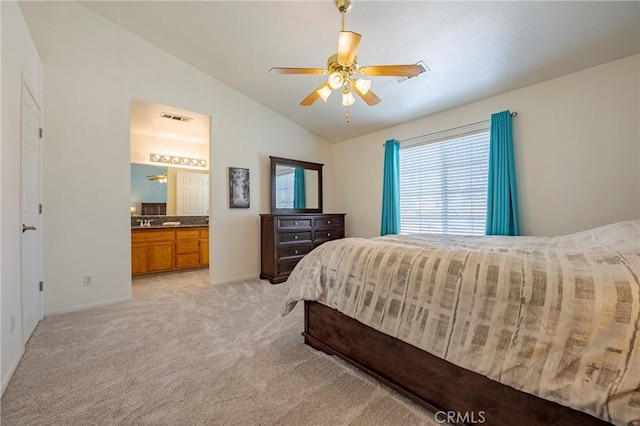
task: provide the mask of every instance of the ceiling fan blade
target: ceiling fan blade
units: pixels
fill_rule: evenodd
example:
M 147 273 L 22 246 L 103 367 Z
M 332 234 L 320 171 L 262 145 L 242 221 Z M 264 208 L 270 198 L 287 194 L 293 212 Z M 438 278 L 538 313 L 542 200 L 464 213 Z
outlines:
M 322 87 L 326 85 L 326 83 L 323 83 L 319 86 L 304 99 L 300 102 L 300 105 L 305 106 L 309 106 L 316 102 L 320 97 L 319 91 Z
M 368 90 L 365 95 L 358 89 L 354 81 L 352 79 L 349 83 L 353 91 L 366 103 L 370 106 L 374 106 L 381 102 L 381 99 L 370 90 Z
M 317 75 L 328 74 L 328 71 L 326 69 L 318 68 L 302 68 L 280 67 L 273 67 L 268 71 L 278 74 L 282 74 L 286 75 L 293 74 L 300 74 Z
M 415 77 L 419 75 L 421 69 L 419 65 L 413 64 L 415 65 L 392 65 L 370 66 L 361 67 L 358 72 L 362 75 L 369 76 L 384 76 L 407 77 Z
M 346 65 L 350 65 L 353 63 L 359 43 L 360 43 L 361 35 L 350 31 L 339 31 L 338 52 L 338 63 Z

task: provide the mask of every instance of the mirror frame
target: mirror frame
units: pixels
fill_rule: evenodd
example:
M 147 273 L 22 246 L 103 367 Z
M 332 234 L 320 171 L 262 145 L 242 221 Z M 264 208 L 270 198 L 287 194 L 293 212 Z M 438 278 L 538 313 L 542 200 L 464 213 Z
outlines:
M 323 213 L 323 188 L 322 184 L 323 180 L 322 172 L 323 164 L 270 156 L 270 176 L 271 214 L 288 214 L 311 213 Z M 276 208 L 276 165 L 282 165 L 318 171 L 318 208 L 302 208 L 280 209 Z

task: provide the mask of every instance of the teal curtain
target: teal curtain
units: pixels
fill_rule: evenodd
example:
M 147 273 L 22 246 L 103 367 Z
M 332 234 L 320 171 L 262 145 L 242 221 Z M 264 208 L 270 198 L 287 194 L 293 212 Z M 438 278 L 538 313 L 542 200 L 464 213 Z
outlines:
M 305 191 L 305 180 L 304 169 L 296 167 L 294 170 L 294 199 L 293 203 L 295 208 L 306 208 Z
M 396 234 L 400 233 L 400 197 L 399 174 L 399 141 L 391 139 L 385 142 L 384 170 L 383 181 L 382 208 L 382 212 L 381 235 Z
M 513 146 L 512 127 L 512 119 L 511 114 L 508 110 L 491 115 L 491 122 L 488 181 L 486 235 L 507 235 L 516 236 L 520 234 L 519 225 L 515 166 Z

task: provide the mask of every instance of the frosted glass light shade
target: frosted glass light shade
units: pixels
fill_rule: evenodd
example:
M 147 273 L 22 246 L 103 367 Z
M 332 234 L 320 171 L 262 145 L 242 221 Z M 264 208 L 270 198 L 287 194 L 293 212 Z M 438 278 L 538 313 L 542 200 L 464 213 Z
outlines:
M 338 72 L 335 72 L 329 75 L 328 82 L 329 86 L 333 89 L 337 89 L 343 85 L 344 83 L 344 79 L 342 75 Z
M 329 96 L 331 95 L 332 91 L 331 87 L 328 86 L 328 85 L 324 85 L 319 89 L 317 91 L 318 95 L 321 97 L 324 102 L 326 102 Z
M 359 92 L 363 95 L 365 95 L 370 89 L 371 85 L 371 81 L 365 79 L 359 78 L 355 80 L 355 85 Z
M 352 105 L 355 101 L 355 100 L 351 92 L 345 89 L 343 92 L 343 96 L 342 103 L 343 106 L 348 106 Z

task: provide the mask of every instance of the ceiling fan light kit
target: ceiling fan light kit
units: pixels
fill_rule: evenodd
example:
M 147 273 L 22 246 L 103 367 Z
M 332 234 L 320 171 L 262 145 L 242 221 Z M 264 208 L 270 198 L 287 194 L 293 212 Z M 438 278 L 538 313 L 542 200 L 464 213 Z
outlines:
M 332 92 L 332 88 L 327 84 L 329 83 L 325 83 L 318 89 L 317 90 L 318 95 L 321 97 L 324 102 L 326 102 L 329 96 Z
M 351 93 L 348 89 L 344 89 L 343 94 L 342 105 L 345 106 L 349 106 L 355 103 L 355 99 Z
M 314 68 L 273 67 L 270 71 L 280 74 L 286 74 L 329 75 L 327 80 L 299 103 L 303 106 L 309 106 L 319 99 L 326 101 L 333 90 L 343 89 L 342 105 L 347 107 L 355 103 L 354 92 L 369 106 L 374 106 L 382 101 L 371 90 L 372 81 L 361 77 L 368 76 L 386 76 L 410 78 L 418 76 L 424 69 L 417 64 L 401 65 L 359 66 L 356 54 L 361 38 L 361 34 L 344 30 L 345 15 L 351 8 L 352 0 L 334 0 L 336 7 L 341 14 L 342 20 L 342 29 L 339 33 L 338 42 L 338 52 L 327 59 L 327 69 Z M 345 117 L 347 124 L 350 120 L 348 108 Z

